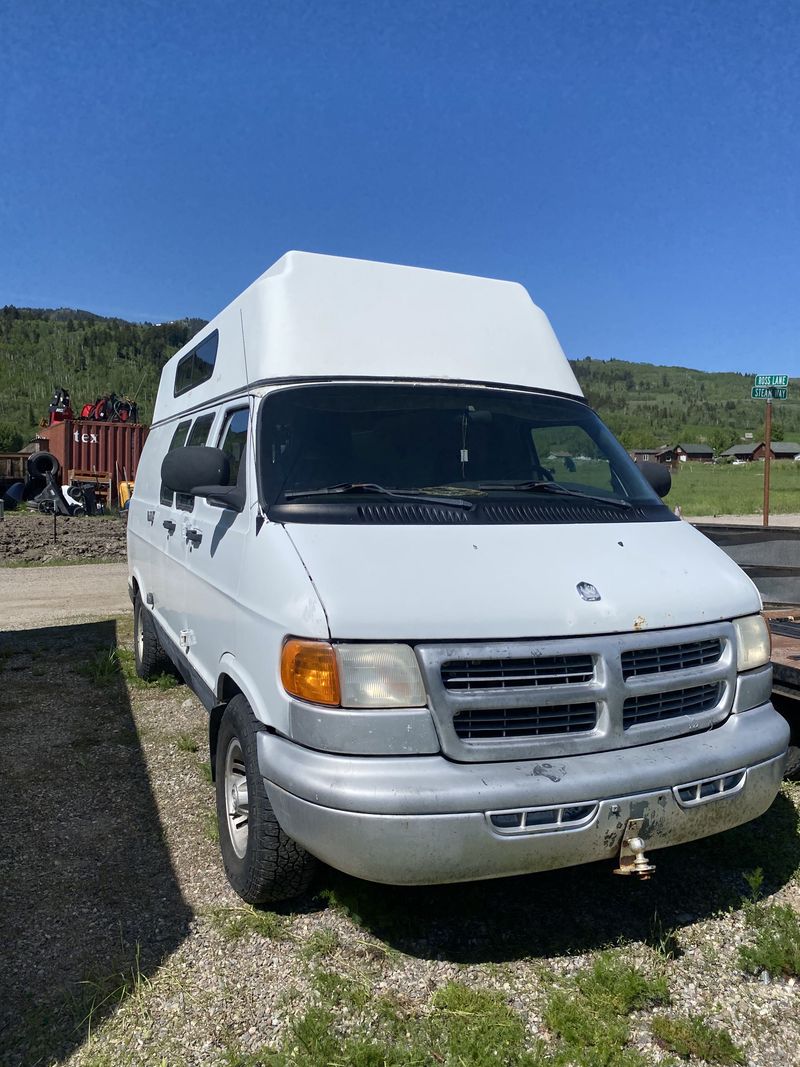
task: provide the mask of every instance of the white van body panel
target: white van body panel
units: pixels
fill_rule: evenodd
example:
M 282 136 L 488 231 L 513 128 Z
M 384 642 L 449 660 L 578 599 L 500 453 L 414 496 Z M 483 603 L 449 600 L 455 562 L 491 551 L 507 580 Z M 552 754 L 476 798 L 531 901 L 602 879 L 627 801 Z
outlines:
M 474 520 L 440 523 L 361 522 L 351 497 L 349 522 L 331 496 L 286 493 L 309 501 L 293 511 L 257 493 L 258 417 L 264 394 L 293 384 L 386 381 L 499 385 L 534 392 L 547 411 L 583 394 L 545 316 L 519 284 L 291 251 L 251 285 L 166 364 L 127 519 L 131 590 L 159 642 L 209 710 L 212 751 L 226 701 L 239 690 L 257 718 L 257 767 L 279 824 L 293 840 L 340 869 L 379 881 L 423 883 L 521 873 L 618 856 L 628 819 L 640 820 L 648 848 L 665 847 L 727 829 L 766 811 L 780 786 L 789 729 L 770 704 L 771 668 L 763 658 L 752 668 L 739 670 L 737 619 L 761 610 L 755 585 L 719 548 L 654 502 L 650 512 L 604 510 L 598 521 L 565 522 L 566 510 L 549 522 Z M 422 684 L 411 707 L 386 697 L 387 707 L 348 702 L 326 706 L 289 695 L 281 683 L 281 652 L 287 637 L 338 642 L 402 642 L 413 646 Z M 235 492 L 214 504 L 180 481 L 181 494 L 161 486 L 161 464 L 172 443 L 226 448 L 226 419 L 235 412 L 239 427 L 229 440 Z M 187 391 L 175 397 L 175 372 L 183 358 L 217 331 L 216 356 L 191 361 Z M 274 437 L 270 456 L 281 456 L 282 441 Z M 191 436 L 174 434 L 189 419 Z
M 621 523 L 617 525 L 396 526 L 292 524 L 288 529 L 321 597 L 334 639 L 487 639 L 589 635 L 686 626 L 751 614 L 761 609 L 759 591 L 735 563 L 686 522 Z M 601 600 L 586 603 L 576 591 L 579 582 L 590 582 L 600 592 Z
M 581 389 L 544 312 L 534 304 L 524 287 L 516 283 L 395 265 L 290 251 L 250 286 L 165 365 L 155 407 L 154 423 L 169 418 L 193 405 L 264 381 L 342 377 L 369 377 L 489 381 L 582 396 Z M 174 397 L 175 370 L 182 357 L 217 328 L 220 346 L 212 377 L 183 396 Z

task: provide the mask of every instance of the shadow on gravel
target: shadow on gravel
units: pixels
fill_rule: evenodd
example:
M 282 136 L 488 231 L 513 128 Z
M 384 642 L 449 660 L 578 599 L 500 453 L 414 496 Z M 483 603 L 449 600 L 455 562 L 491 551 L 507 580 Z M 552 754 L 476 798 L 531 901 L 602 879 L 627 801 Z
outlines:
M 402 888 L 375 885 L 325 869 L 320 887 L 320 897 L 344 908 L 352 919 L 396 949 L 414 956 L 463 963 L 503 962 L 517 959 L 579 954 L 641 940 L 670 955 L 680 953 L 673 930 L 740 904 L 749 891 L 743 874 L 759 867 L 764 871 L 764 892 L 772 892 L 789 881 L 800 865 L 800 841 L 797 810 L 789 797 L 781 793 L 765 815 L 746 825 L 702 841 L 650 853 L 657 867 L 653 880 L 644 883 L 612 874 L 610 862 L 515 878 L 438 887 Z
M 122 999 L 135 990 L 185 938 L 191 913 L 179 891 L 155 806 L 124 680 L 109 649 L 116 645 L 115 623 L 106 622 L 0 634 L 0 781 L 4 800 L 0 833 L 0 1065 L 30 1067 L 66 1058 Z

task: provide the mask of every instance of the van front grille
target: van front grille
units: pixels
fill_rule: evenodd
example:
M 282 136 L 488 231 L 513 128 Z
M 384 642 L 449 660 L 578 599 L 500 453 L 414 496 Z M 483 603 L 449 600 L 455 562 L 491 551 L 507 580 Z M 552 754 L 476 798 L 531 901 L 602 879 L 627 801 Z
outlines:
M 526 708 L 489 709 L 485 708 L 466 709 L 453 716 L 453 723 L 456 734 L 461 740 L 476 741 L 487 739 L 535 737 L 557 734 L 567 734 L 593 731 L 597 722 L 597 706 L 593 703 L 585 703 Z
M 595 675 L 592 655 L 563 655 L 546 657 L 503 659 L 476 659 L 444 662 L 441 667 L 442 682 L 447 690 L 454 691 L 537 687 L 542 686 L 578 684 L 590 682 Z
M 557 761 L 573 756 L 654 743 L 718 725 L 729 715 L 736 688 L 736 646 L 732 623 L 723 621 L 659 631 L 481 641 L 418 642 L 415 647 L 443 753 L 454 761 L 472 762 L 529 759 L 540 760 L 535 773 L 553 774 L 556 782 L 566 769 Z
M 663 693 L 649 693 L 626 699 L 623 708 L 623 724 L 625 729 L 644 723 L 705 712 L 715 707 L 719 702 L 721 694 L 720 684 L 709 684 Z
M 693 668 L 717 662 L 722 654 L 722 642 L 717 638 L 675 645 L 631 649 L 622 654 L 621 659 L 624 678 Z

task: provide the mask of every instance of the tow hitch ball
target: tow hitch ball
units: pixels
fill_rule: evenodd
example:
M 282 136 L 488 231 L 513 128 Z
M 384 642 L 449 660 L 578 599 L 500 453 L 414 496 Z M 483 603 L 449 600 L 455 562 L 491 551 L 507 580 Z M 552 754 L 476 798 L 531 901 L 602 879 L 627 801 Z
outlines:
M 629 819 L 626 824 L 619 855 L 618 864 L 613 873 L 620 875 L 633 875 L 643 880 L 649 879 L 655 870 L 655 865 L 649 862 L 645 854 L 645 840 L 639 835 L 644 819 Z

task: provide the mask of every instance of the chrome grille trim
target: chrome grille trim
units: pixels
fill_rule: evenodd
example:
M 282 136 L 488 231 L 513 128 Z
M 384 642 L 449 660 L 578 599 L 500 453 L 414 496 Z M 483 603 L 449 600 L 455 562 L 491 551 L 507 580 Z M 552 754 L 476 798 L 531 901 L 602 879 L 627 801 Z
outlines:
M 720 695 L 720 685 L 712 683 L 704 686 L 696 686 L 664 693 L 656 693 L 640 694 L 625 700 L 623 706 L 623 723 L 625 730 L 645 723 L 686 715 L 693 715 L 710 710 L 718 704 Z
M 623 675 L 626 679 L 633 676 L 664 673 L 676 670 L 689 669 L 717 662 L 722 654 L 722 643 L 719 638 L 712 638 L 704 641 L 697 641 L 676 645 L 667 645 L 654 648 L 631 649 L 623 653 L 621 658 L 622 662 Z
M 419 643 L 416 651 L 429 696 L 429 703 L 444 754 L 455 761 L 476 762 L 499 760 L 549 759 L 644 744 L 710 728 L 724 721 L 730 711 L 736 687 L 735 641 L 732 623 L 722 622 L 671 630 L 565 638 L 485 642 Z M 638 701 L 637 707 L 645 707 L 645 698 L 655 695 L 667 704 L 684 698 L 668 695 L 701 687 L 713 687 L 717 698 L 712 705 L 710 688 L 702 705 L 686 706 L 681 713 L 625 723 L 622 712 L 626 701 Z M 633 652 L 624 662 L 656 662 L 676 647 L 701 646 L 701 658 L 707 658 L 711 644 L 716 643 L 720 654 L 714 661 L 678 667 L 655 673 L 625 675 L 622 658 Z M 554 732 L 540 728 L 548 714 L 556 718 L 577 705 L 594 705 L 597 717 L 592 727 Z M 520 723 L 528 715 L 530 730 L 508 729 L 508 722 Z M 463 729 L 458 720 L 485 726 L 482 732 Z M 683 657 L 683 663 L 694 663 L 694 653 Z M 586 668 L 591 660 L 591 677 Z
M 478 690 L 582 683 L 592 681 L 594 676 L 594 661 L 591 655 L 522 658 L 516 659 L 454 661 L 442 663 L 441 670 L 443 684 L 447 690 Z
M 551 734 L 566 734 L 593 730 L 597 722 L 597 706 L 593 703 L 543 706 L 539 708 L 484 709 L 468 708 L 454 714 L 453 721 L 456 734 L 462 740 L 479 741 L 495 738 L 544 736 Z

